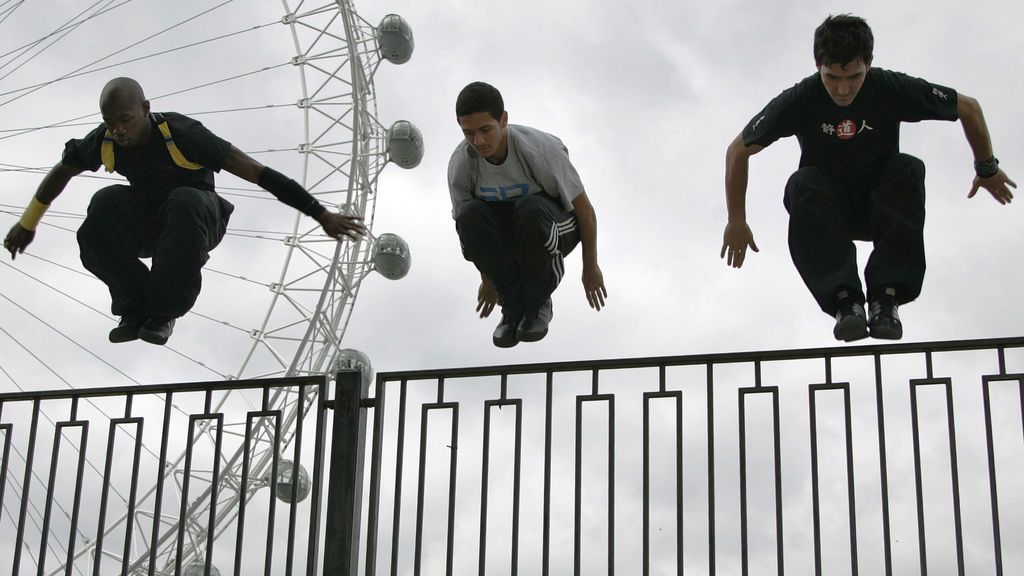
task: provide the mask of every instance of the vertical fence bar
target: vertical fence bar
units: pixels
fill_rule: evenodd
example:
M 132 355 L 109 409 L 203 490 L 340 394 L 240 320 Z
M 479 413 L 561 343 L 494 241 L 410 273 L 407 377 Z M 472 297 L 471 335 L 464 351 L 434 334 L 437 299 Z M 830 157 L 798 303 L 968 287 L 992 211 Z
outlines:
M 423 512 L 425 501 L 425 487 L 427 435 L 428 419 L 430 412 L 438 410 L 451 410 L 450 451 L 449 482 L 446 557 L 446 575 L 451 576 L 453 567 L 454 526 L 458 438 L 458 404 L 453 402 L 445 402 L 441 401 L 443 394 L 443 379 L 439 384 L 438 402 L 422 405 L 421 416 L 421 426 L 419 472 L 417 504 L 416 541 L 414 557 L 414 575 L 419 576 L 421 572 L 422 552 Z
M 917 495 L 919 541 L 919 551 L 922 576 L 927 576 L 927 553 L 925 528 L 919 424 L 916 389 L 921 386 L 937 385 L 943 387 L 945 393 L 947 420 L 947 431 L 949 444 L 954 520 L 955 543 L 957 559 L 957 574 L 963 576 L 964 570 L 963 548 L 959 490 L 959 480 L 952 400 L 952 384 L 949 378 L 930 378 L 911 380 L 911 402 L 915 463 L 915 476 Z M 931 364 L 929 355 L 929 374 L 931 371 Z
M 329 486 L 326 517 L 324 573 L 341 576 L 355 576 L 358 572 L 363 471 L 366 429 L 366 411 L 360 406 L 368 391 L 368 383 L 358 371 L 338 372 L 334 407 Z
M 677 574 L 681 574 L 683 569 L 683 491 L 682 395 L 681 391 L 666 391 L 664 385 L 664 374 L 662 370 L 661 385 L 658 392 L 647 392 L 643 394 L 643 522 L 642 532 L 643 575 L 648 576 L 650 572 L 650 418 L 650 408 L 651 400 L 664 399 L 673 399 L 676 413 L 675 431 L 676 453 L 676 548 Z
M 709 576 L 717 575 L 716 562 L 716 538 L 715 475 L 714 406 L 714 364 L 708 363 L 706 367 L 706 381 L 707 449 L 708 487 L 708 554 Z
M 291 484 L 292 496 L 289 500 L 288 515 L 288 535 L 285 553 L 286 557 L 285 576 L 291 576 L 295 553 L 295 538 L 297 526 L 298 491 L 300 486 L 301 452 L 303 442 L 304 416 L 306 412 L 305 401 L 307 401 L 307 385 L 303 384 L 299 386 L 296 402 L 296 411 L 297 415 L 295 423 L 294 445 L 292 459 Z
M 881 356 L 876 353 L 873 357 L 874 376 L 876 403 L 876 417 L 878 433 L 880 478 L 883 534 L 883 552 L 885 571 L 886 576 L 892 576 L 893 572 L 892 567 L 891 537 L 890 522 L 889 493 L 887 464 L 888 460 L 887 455 L 885 428 L 885 416 L 882 386 L 882 377 Z
M 576 448 L 575 473 L 576 477 L 575 496 L 575 504 L 574 571 L 576 576 L 580 576 L 581 566 L 581 551 L 582 459 L 582 440 L 583 436 L 582 421 L 582 412 L 583 404 L 589 402 L 608 402 L 608 541 L 606 546 L 607 552 L 608 571 L 609 575 L 614 575 L 614 532 L 615 486 L 614 482 L 615 462 L 615 430 L 614 394 L 596 394 L 596 384 L 592 394 L 584 396 L 576 396 L 576 436 L 575 440 Z
M 996 576 L 1003 576 L 1000 525 L 994 450 L 993 430 L 991 409 L 990 390 L 991 376 L 984 376 L 982 382 L 983 402 L 989 479 L 990 495 L 992 511 L 993 536 Z
M 454 540 L 456 499 L 457 459 L 459 446 L 458 439 L 459 407 L 458 403 L 448 403 L 452 412 L 451 433 L 452 443 L 450 447 L 451 457 L 449 471 L 449 495 L 447 525 L 446 575 L 451 576 L 453 572 Z
M 365 573 L 368 576 L 376 574 L 376 563 L 379 507 L 380 501 L 380 490 L 382 450 L 387 386 L 385 380 L 377 377 L 374 393 L 375 398 L 364 400 L 364 404 L 368 404 L 373 410 L 374 423 L 372 437 L 369 500 L 369 507 L 367 523 Z M 396 494 L 401 492 L 396 487 Z
M 24 543 L 25 524 L 27 520 L 27 510 L 29 499 L 36 438 L 38 431 L 38 423 L 40 411 L 40 401 L 37 397 L 33 402 L 33 408 L 29 433 L 29 440 L 25 458 L 25 469 L 22 486 L 22 499 L 20 507 L 18 525 L 14 546 L 14 551 L 12 576 L 18 576 L 20 572 L 21 551 Z
M 271 469 L 271 477 L 276 479 L 277 475 L 278 452 L 277 447 L 280 441 L 281 411 L 273 411 L 263 410 L 248 412 L 246 419 L 246 425 L 243 443 L 242 470 L 240 482 L 243 492 L 248 490 L 250 479 L 251 456 L 253 429 L 255 419 L 274 418 L 273 429 L 274 433 Z M 243 494 L 239 500 L 239 509 L 237 519 L 234 568 L 234 576 L 240 576 L 243 557 L 243 548 L 248 498 Z M 269 576 L 272 562 L 273 542 L 272 538 L 274 522 L 273 513 L 276 496 L 272 487 L 268 501 L 270 513 L 268 520 L 268 533 L 264 561 L 264 576 Z
M 79 511 L 80 511 L 81 493 L 88 437 L 88 422 L 71 420 L 57 423 L 54 436 L 49 479 L 41 532 L 40 558 L 38 564 L 38 575 L 45 575 L 45 562 L 52 510 L 54 500 L 54 491 L 57 478 L 57 468 L 60 461 L 60 444 L 63 437 L 64 430 L 68 428 L 80 428 L 81 447 L 78 451 L 78 462 L 75 480 L 75 487 L 70 522 L 66 564 L 67 568 L 66 573 L 70 574 L 74 554 Z
M 520 492 L 521 428 L 522 418 L 522 400 L 517 400 L 500 399 L 484 401 L 484 421 L 482 455 L 479 554 L 478 564 L 479 574 L 483 576 L 486 570 L 487 525 L 488 511 L 491 411 L 496 407 L 501 408 L 507 406 L 513 407 L 516 411 L 515 439 L 513 469 L 512 517 L 511 556 L 509 564 L 512 576 L 516 576 L 518 571 L 519 510 Z
M 324 466 L 326 445 L 326 410 L 329 403 L 328 398 L 328 378 L 324 376 L 320 383 L 314 385 L 317 389 L 314 428 L 313 472 L 310 489 L 310 507 L 307 552 L 306 576 L 317 576 L 318 572 L 320 548 L 320 527 L 323 520 L 321 515 L 323 492 Z M 363 391 L 360 401 L 361 406 L 367 392 Z M 354 549 L 354 555 L 358 558 L 358 544 Z M 365 386 L 368 390 L 368 376 Z M 357 533 L 360 525 L 357 520 Z M 361 381 L 364 375 L 360 371 Z M 360 466 L 360 476 L 362 473 L 362 466 Z
M 774 460 L 776 532 L 777 574 L 783 576 L 784 572 L 783 520 L 782 515 L 780 414 L 779 407 L 778 386 L 756 386 L 738 389 L 739 419 L 741 518 L 741 555 L 742 575 L 747 576 L 749 572 L 747 505 L 746 435 L 745 414 L 745 400 L 747 395 L 756 394 L 770 394 L 772 401 Z
M 651 393 L 644 393 L 642 412 L 642 448 L 643 452 L 642 485 L 642 576 L 649 576 L 650 570 L 650 427 L 650 399 Z
M 164 396 L 164 408 L 161 431 L 161 442 L 159 460 L 156 469 L 157 484 L 155 492 L 152 533 L 150 542 L 155 543 L 159 541 L 160 533 L 160 521 L 162 510 L 162 505 L 169 438 L 170 419 L 172 407 L 173 392 L 166 392 Z M 155 576 L 157 566 L 157 546 L 151 544 L 149 554 L 149 564 L 147 572 L 148 576 Z M 139 564 L 144 560 L 140 559 Z
M 550 576 L 550 539 L 551 533 L 550 526 L 552 459 L 552 451 L 553 373 L 549 371 L 546 373 L 545 394 L 545 425 L 544 448 L 544 473 L 542 534 L 542 576 Z
M 748 576 L 748 529 L 747 506 L 747 492 L 746 488 L 747 478 L 745 398 L 745 397 L 743 389 L 738 393 L 739 443 L 740 500 L 741 559 L 742 576 Z
M 491 417 L 490 412 L 491 404 L 488 400 L 484 405 L 483 438 L 481 464 L 481 492 L 478 560 L 478 572 L 480 576 L 484 576 L 486 565 L 487 531 L 488 496 L 490 441 L 490 435 Z
M 853 466 L 852 421 L 849 383 L 828 383 L 809 385 L 809 405 L 812 471 L 812 493 L 815 561 L 815 574 L 820 576 L 821 571 L 820 515 L 819 477 L 818 454 L 816 398 L 817 392 L 836 390 L 843 392 L 846 468 L 850 539 L 851 566 L 852 576 L 857 576 L 859 571 L 857 543 L 855 481 Z
M 395 492 L 394 497 L 392 533 L 391 568 L 391 576 L 397 576 L 398 572 L 399 549 L 400 539 L 401 499 L 403 487 L 404 453 L 405 433 L 407 402 L 407 382 L 403 379 L 400 384 L 400 390 L 396 452 Z
M 129 511 L 126 517 L 125 540 L 125 552 L 122 557 L 122 573 L 127 573 L 130 550 L 131 535 L 134 524 L 134 509 L 139 467 L 139 459 L 142 443 L 143 425 L 143 418 L 121 418 L 111 420 L 109 426 L 103 479 L 101 488 L 96 545 L 97 550 L 103 550 L 104 536 L 106 529 L 106 516 L 109 493 L 112 477 L 115 437 L 118 426 L 129 424 L 135 424 L 135 448 L 132 463 L 132 475 L 129 500 Z M 101 572 L 102 554 L 96 553 L 94 559 L 93 575 L 99 576 Z

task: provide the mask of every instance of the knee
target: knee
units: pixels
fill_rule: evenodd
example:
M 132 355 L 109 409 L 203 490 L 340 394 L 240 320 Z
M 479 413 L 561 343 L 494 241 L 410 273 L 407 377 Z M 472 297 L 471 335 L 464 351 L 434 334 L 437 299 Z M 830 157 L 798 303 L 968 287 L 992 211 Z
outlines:
M 489 213 L 487 203 L 482 200 L 475 198 L 460 205 L 458 208 L 455 219 L 457 230 L 462 231 L 471 229 L 475 229 L 488 219 Z
M 547 199 L 544 194 L 529 194 L 520 198 L 515 202 L 514 209 L 514 215 L 517 222 L 529 222 L 541 217 L 545 212 Z
M 80 243 L 89 241 L 110 228 L 112 220 L 121 217 L 124 212 L 124 205 L 127 200 L 126 196 L 131 193 L 130 187 L 122 185 L 114 185 L 99 190 L 92 196 L 84 219 L 78 230 L 76 235 Z
M 926 171 L 924 162 L 918 158 L 905 153 L 901 153 L 896 156 L 892 162 L 891 167 L 899 173 L 916 181 L 924 182 Z
M 790 211 L 797 210 L 811 202 L 822 200 L 821 190 L 827 187 L 827 178 L 818 168 L 800 168 L 791 175 L 785 187 L 784 202 L 786 208 Z
M 205 200 L 204 196 L 206 192 L 194 188 L 184 187 L 180 187 L 171 190 L 165 202 L 164 209 L 172 213 L 183 211 L 187 213 L 195 213 L 205 204 Z
M 101 217 L 121 209 L 131 192 L 130 186 L 114 185 L 98 190 L 92 197 L 88 206 L 86 219 L 97 216 Z

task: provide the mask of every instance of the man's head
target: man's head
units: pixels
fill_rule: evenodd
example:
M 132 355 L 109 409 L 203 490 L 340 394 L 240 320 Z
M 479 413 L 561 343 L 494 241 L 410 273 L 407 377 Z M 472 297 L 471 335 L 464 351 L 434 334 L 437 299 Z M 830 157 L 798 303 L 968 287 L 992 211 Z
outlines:
M 850 15 L 829 16 L 815 31 L 813 51 L 816 64 L 824 86 L 836 104 L 840 106 L 848 106 L 854 101 L 862 86 L 873 58 L 873 33 L 864 19 Z
M 465 138 L 480 156 L 493 162 L 501 162 L 507 157 L 507 113 L 504 109 L 503 99 L 499 91 L 491 85 L 481 82 L 474 82 L 464 87 L 456 100 L 456 116 Z
M 127 147 L 135 146 L 147 142 L 151 129 L 149 120 L 150 104 L 138 82 L 133 79 L 121 77 L 111 80 L 104 86 L 100 96 L 100 108 L 103 121 L 117 144 Z

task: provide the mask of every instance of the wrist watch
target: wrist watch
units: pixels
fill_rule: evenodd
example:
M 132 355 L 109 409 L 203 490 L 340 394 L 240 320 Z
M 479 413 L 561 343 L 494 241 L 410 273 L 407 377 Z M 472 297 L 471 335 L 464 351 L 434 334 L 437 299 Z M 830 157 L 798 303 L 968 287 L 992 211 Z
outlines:
M 974 165 L 976 174 L 980 178 L 987 178 L 996 175 L 999 170 L 999 160 L 993 156 L 991 158 L 981 161 L 975 161 Z

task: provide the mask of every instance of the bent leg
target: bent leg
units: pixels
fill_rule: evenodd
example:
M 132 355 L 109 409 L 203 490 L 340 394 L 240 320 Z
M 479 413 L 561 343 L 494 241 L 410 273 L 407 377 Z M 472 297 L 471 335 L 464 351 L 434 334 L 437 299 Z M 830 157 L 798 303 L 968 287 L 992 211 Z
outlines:
M 580 241 L 575 215 L 565 210 L 559 201 L 545 194 L 531 194 L 516 201 L 514 213 L 516 245 L 522 266 L 524 299 L 528 307 L 543 304 L 556 289 L 564 274 L 564 256 L 570 253 Z
M 857 269 L 856 250 L 851 234 L 849 200 L 845 191 L 821 170 L 804 167 L 793 174 L 786 185 L 785 205 L 790 214 L 788 241 L 792 259 L 801 277 L 822 310 L 833 317 L 837 311 L 837 293 L 844 289 L 855 302 L 863 303 L 863 292 Z
M 902 304 L 915 300 L 920 294 L 926 267 L 923 233 L 925 220 L 925 166 L 921 160 L 906 154 L 899 154 L 882 169 L 879 187 L 871 191 L 873 207 L 870 215 L 871 237 L 874 243 L 874 249 L 866 265 L 865 274 L 869 301 L 873 301 L 888 287 L 895 288 L 897 303 Z
M 473 263 L 478 270 L 489 278 L 500 295 L 504 313 L 521 314 L 522 300 L 520 283 L 521 269 L 514 250 L 514 235 L 512 205 L 473 199 L 460 207 L 456 220 L 456 227 L 464 258 Z
M 152 318 L 176 318 L 182 316 L 191 309 L 199 295 L 202 283 L 201 270 L 209 258 L 209 251 L 217 246 L 225 233 L 228 217 L 214 192 L 179 186 L 170 192 L 160 211 L 159 218 L 159 234 L 156 239 L 153 254 L 152 269 L 147 286 L 146 315 Z
M 102 189 L 95 193 L 90 202 L 85 219 L 77 232 L 81 260 L 84 267 L 107 285 L 111 296 L 111 312 L 118 316 L 137 316 L 144 313 L 146 305 L 146 286 L 151 272 L 138 258 L 145 241 L 145 228 L 147 220 L 147 211 L 137 195 L 129 185 L 114 185 Z

